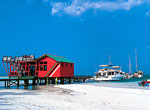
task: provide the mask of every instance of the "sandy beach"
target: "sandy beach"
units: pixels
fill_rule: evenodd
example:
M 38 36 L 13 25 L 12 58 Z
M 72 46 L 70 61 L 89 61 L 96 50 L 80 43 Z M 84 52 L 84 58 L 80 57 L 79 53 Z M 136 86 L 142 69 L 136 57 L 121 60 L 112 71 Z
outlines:
M 82 84 L 72 84 L 70 85 L 59 85 L 51 86 L 53 85 L 45 86 L 40 86 L 39 85 L 38 90 L 34 90 L 14 89 L 0 89 L 0 110 L 24 110 L 28 109 L 33 110 L 85 110 L 134 110 L 150 110 L 149 100 L 150 98 L 150 90 L 139 89 L 119 88 L 115 88 L 107 87 L 97 86 Z

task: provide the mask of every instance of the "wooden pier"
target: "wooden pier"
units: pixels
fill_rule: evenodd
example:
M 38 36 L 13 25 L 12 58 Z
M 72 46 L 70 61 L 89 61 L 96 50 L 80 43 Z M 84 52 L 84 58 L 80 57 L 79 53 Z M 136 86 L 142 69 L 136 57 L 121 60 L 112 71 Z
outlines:
M 64 84 L 66 83 L 71 84 L 73 82 L 84 82 L 88 79 L 92 78 L 92 76 L 79 76 L 71 77 L 65 78 L 67 77 L 63 78 L 63 77 L 58 78 L 60 77 L 52 78 L 47 77 L 41 78 L 33 76 L 29 76 L 31 77 L 10 77 L 7 79 L 0 79 L 0 82 L 4 82 L 4 87 L 6 88 L 10 88 L 12 86 L 17 86 L 18 89 L 21 84 L 22 86 L 22 83 L 19 82 L 22 81 L 23 83 L 23 86 L 35 85 L 39 86 L 40 85 L 57 84 Z M 33 81 L 32 82 L 30 85 L 29 81 Z

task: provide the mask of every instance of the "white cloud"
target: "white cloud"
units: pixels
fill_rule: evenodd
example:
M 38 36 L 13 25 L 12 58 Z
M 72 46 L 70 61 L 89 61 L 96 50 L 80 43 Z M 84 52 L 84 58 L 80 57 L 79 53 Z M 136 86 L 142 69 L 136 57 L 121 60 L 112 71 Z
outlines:
M 53 15 L 59 12 L 64 9 L 64 3 L 60 2 L 56 3 L 53 3 L 52 6 L 53 7 L 51 13 Z
M 59 14 L 64 14 L 73 15 L 77 16 L 82 14 L 88 10 L 92 9 L 93 10 L 103 10 L 107 11 L 124 10 L 129 10 L 133 7 L 142 5 L 143 4 L 148 2 L 150 0 L 120 0 L 110 1 L 106 0 L 108 1 L 100 0 L 94 1 L 88 0 L 84 1 L 86 0 L 73 0 L 70 2 L 53 2 L 52 5 L 52 9 L 51 13 L 52 15 Z

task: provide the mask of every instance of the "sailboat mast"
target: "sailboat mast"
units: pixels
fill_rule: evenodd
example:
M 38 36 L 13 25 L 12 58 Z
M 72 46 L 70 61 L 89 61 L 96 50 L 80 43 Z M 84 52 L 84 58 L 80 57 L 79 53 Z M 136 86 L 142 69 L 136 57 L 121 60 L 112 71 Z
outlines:
M 112 65 L 111 60 L 111 55 L 109 55 L 109 65 Z
M 133 74 L 132 73 L 132 69 L 131 60 L 131 58 L 129 53 L 129 73 Z
M 136 62 L 136 70 L 138 73 L 138 64 L 137 53 L 137 49 L 135 49 Z

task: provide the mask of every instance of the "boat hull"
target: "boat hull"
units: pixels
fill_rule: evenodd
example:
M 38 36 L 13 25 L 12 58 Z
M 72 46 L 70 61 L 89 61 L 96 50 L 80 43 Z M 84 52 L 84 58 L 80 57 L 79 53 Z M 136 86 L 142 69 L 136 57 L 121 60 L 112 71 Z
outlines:
M 141 86 L 149 86 L 149 83 L 148 82 L 144 82 L 142 85 L 142 82 L 139 82 L 138 85 Z
M 106 77 L 108 78 L 102 77 L 98 77 L 100 78 L 94 78 L 95 81 L 119 81 L 123 79 L 122 77 Z

